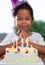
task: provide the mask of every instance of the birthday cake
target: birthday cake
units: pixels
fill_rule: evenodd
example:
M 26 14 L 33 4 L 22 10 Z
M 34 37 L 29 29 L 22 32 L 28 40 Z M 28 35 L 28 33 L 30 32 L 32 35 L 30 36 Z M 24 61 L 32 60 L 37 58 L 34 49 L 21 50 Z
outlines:
M 21 48 L 22 47 L 13 48 L 15 47 L 9 48 L 6 49 L 5 61 L 6 63 L 10 63 L 13 64 L 11 63 L 16 64 L 20 64 L 18 63 L 22 64 L 26 64 L 35 63 L 40 61 L 40 58 L 39 58 L 37 49 L 36 49 L 31 46 L 29 49 L 29 47 L 25 47 Z

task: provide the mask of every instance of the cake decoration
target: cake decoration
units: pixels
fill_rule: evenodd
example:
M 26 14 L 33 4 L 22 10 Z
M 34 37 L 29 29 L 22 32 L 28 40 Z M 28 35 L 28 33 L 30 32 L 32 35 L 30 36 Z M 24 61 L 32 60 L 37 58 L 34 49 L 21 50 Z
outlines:
M 38 50 L 31 45 L 29 48 L 28 43 L 28 38 L 26 41 L 27 44 L 26 47 L 23 47 L 23 45 L 20 47 L 21 46 L 17 46 L 15 49 L 13 45 L 12 48 L 6 48 L 6 49 L 5 62 L 8 63 L 13 63 L 20 64 L 18 63 L 25 64 L 26 64 L 38 62 L 40 61 L 40 59 L 38 55 Z M 22 43 L 24 44 L 23 40 L 22 38 Z M 16 41 L 16 43 L 17 43 L 17 42 Z M 7 53 L 7 51 L 8 51 L 8 52 Z

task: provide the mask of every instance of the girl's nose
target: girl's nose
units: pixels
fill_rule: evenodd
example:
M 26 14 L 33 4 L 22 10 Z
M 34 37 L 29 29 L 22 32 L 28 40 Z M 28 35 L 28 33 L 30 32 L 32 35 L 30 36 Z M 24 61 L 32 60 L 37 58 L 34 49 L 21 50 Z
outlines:
M 22 24 L 26 24 L 26 20 L 24 20 L 23 19 Z

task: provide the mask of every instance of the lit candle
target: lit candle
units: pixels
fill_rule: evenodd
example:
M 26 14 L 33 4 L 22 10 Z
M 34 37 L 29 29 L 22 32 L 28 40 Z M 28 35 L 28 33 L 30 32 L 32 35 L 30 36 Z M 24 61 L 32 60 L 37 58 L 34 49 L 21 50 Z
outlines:
M 18 44 L 18 40 L 19 39 L 15 38 L 16 46 L 17 48 Z
M 12 41 L 13 45 L 12 47 L 14 47 L 14 45 L 15 39 L 13 37 Z
M 28 39 L 26 39 L 26 46 L 28 47 L 29 46 L 28 43 Z
M 38 50 L 31 45 L 31 46 L 30 50 L 36 53 L 37 54 L 38 54 Z
M 16 39 L 16 48 L 18 45 L 18 43 Z
M 24 47 L 24 41 L 22 37 L 21 42 L 21 47 Z
M 34 49 L 32 45 L 31 46 L 29 49 L 30 54 L 32 51 L 34 54 Z
M 15 39 L 14 37 L 12 40 L 13 46 L 11 47 L 14 47 Z
M 14 48 L 14 43 L 16 43 L 16 48 L 18 45 L 18 39 L 16 37 L 12 39 L 13 46 Z

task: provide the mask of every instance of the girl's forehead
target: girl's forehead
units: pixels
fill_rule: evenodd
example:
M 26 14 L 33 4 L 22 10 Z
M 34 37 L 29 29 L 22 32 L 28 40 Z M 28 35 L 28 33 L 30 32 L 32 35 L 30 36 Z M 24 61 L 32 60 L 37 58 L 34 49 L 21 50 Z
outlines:
M 20 9 L 17 14 L 19 16 L 21 16 L 24 15 L 22 16 L 26 15 L 30 16 L 31 15 L 29 10 L 27 9 Z

